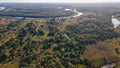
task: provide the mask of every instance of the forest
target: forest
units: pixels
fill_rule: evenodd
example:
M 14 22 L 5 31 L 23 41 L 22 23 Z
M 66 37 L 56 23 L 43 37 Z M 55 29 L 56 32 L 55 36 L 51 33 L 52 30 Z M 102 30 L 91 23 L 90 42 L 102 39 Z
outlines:
M 103 68 L 101 67 L 107 64 L 113 64 L 115 68 L 120 68 L 119 63 L 120 65 L 120 25 L 118 25 L 115 29 L 110 17 L 113 15 L 119 20 L 120 7 L 115 7 L 120 5 L 118 4 L 103 4 L 93 5 L 89 4 L 87 5 L 85 4 L 74 6 L 74 4 L 40 4 L 42 5 L 36 4 L 18 4 L 15 6 L 16 4 L 0 4 L 0 6 L 2 6 L 6 7 L 6 9 L 2 11 L 0 11 L 0 68 Z M 61 7 L 66 8 L 70 7 L 71 9 L 75 8 L 84 13 L 84 15 L 78 17 L 67 19 L 59 19 L 55 17 L 68 16 L 72 15 L 75 13 L 69 12 L 65 12 L 64 10 L 56 9 L 56 7 Z M 29 17 L 20 19 L 15 17 Z M 48 14 L 45 13 L 48 11 Z

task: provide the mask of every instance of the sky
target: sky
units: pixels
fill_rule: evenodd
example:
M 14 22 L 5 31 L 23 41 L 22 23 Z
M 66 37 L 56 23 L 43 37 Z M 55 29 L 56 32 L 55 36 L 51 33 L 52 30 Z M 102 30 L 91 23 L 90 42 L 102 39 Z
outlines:
M 45 2 L 49 3 L 47 2 L 52 3 L 98 3 L 111 2 L 109 3 L 114 2 L 120 2 L 120 0 L 0 0 L 0 2 L 24 2 L 22 3 L 27 2 L 34 3 L 32 2 L 37 3 L 45 3 L 43 2 L 47 3 Z

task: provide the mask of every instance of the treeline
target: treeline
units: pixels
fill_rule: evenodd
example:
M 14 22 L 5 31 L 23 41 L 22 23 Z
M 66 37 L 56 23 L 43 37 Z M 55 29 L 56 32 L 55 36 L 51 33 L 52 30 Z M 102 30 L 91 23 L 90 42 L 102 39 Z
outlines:
M 32 5 L 34 6 L 28 5 L 20 5 L 22 4 L 18 5 L 14 6 L 16 5 L 10 5 L 6 6 L 6 9 L 2 11 L 0 11 L 0 16 L 16 17 L 33 18 L 50 18 L 63 17 L 70 16 L 74 14 L 74 12 L 67 12 L 62 8 L 63 9 L 58 9 L 58 7 L 53 6 L 55 7 L 45 6 L 47 7 L 36 5 Z

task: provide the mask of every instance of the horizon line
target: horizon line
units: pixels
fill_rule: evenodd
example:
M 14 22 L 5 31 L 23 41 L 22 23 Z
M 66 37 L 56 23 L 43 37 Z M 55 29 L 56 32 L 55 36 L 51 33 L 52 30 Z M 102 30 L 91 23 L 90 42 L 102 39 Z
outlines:
M 90 4 L 94 3 L 95 4 L 96 3 L 98 4 L 101 3 L 99 4 L 104 3 L 120 3 L 120 2 L 80 2 L 82 3 L 78 2 L 73 2 L 75 3 L 71 2 L 0 2 L 1 3 L 63 3 L 74 4 L 74 3 L 81 4 L 87 4 L 92 3 Z

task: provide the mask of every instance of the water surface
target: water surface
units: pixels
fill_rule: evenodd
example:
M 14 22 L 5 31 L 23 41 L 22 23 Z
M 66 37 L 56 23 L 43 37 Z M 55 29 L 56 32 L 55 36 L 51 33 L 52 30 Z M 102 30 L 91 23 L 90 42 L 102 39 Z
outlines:
M 118 25 L 120 25 L 120 21 L 118 19 L 114 18 L 112 18 L 112 22 L 114 26 L 115 29 Z

